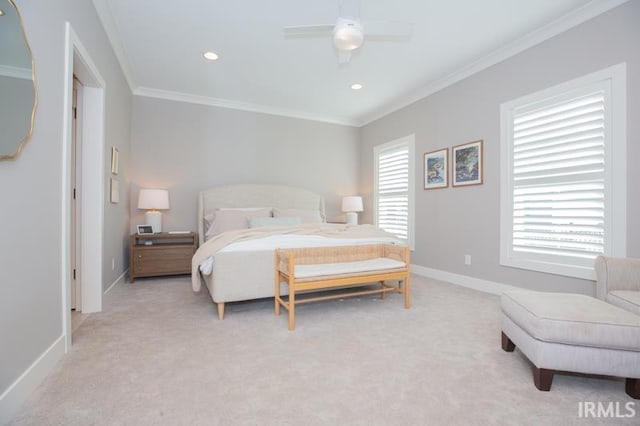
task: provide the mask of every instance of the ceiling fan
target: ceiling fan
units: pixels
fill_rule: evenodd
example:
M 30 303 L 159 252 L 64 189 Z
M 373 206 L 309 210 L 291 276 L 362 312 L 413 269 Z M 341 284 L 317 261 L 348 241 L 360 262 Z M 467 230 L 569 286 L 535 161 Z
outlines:
M 411 36 L 413 28 L 413 23 L 390 21 L 361 21 L 359 17 L 359 0 L 345 0 L 340 3 L 339 10 L 339 16 L 334 24 L 306 25 L 284 27 L 284 36 L 303 36 L 307 37 L 318 36 L 332 36 L 334 46 L 338 55 L 338 63 L 343 64 L 349 62 L 353 51 L 361 47 L 366 36 L 391 40 L 405 39 Z

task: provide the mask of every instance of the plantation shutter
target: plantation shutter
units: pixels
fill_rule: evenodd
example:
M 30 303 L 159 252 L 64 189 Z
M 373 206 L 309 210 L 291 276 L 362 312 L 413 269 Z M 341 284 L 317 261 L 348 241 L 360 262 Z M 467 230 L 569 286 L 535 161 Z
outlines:
M 515 254 L 526 253 L 542 256 L 560 256 L 574 259 L 570 263 L 590 265 L 596 256 L 604 253 L 605 215 L 605 90 L 593 90 L 575 97 L 548 102 L 543 106 L 524 106 L 513 110 L 513 154 L 512 163 L 513 201 L 513 218 L 512 249 Z
M 400 238 L 408 241 L 409 237 L 409 192 L 410 188 L 409 181 L 410 149 L 407 144 L 394 146 L 380 151 L 377 158 L 377 224 L 381 229 L 394 234 Z

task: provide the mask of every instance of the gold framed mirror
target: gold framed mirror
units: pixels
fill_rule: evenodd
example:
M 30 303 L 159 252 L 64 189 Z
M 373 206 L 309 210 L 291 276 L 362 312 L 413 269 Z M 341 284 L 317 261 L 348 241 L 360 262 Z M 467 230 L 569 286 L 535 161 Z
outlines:
M 31 49 L 28 43 L 19 11 L 13 0 L 0 0 L 0 130 L 0 160 L 6 160 L 15 159 L 20 153 L 32 134 L 37 103 L 37 94 L 35 80 L 34 64 Z

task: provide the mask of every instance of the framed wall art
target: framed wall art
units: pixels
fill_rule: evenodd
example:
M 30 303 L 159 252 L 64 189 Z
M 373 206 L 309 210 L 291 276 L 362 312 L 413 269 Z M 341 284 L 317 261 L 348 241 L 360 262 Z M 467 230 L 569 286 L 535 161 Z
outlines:
M 448 147 L 440 150 L 429 152 L 424 154 L 424 189 L 431 189 L 444 188 L 448 187 L 448 177 L 449 173 L 448 168 Z
M 119 153 L 118 149 L 114 146 L 112 146 L 111 151 L 111 173 L 115 175 L 119 174 L 118 173 L 119 165 Z
M 475 185 L 483 183 L 483 140 L 473 142 L 456 146 L 452 148 L 452 156 L 453 170 L 452 187 L 462 186 Z
M 111 178 L 110 181 L 110 202 L 114 204 L 120 203 L 119 202 L 119 182 L 117 179 Z

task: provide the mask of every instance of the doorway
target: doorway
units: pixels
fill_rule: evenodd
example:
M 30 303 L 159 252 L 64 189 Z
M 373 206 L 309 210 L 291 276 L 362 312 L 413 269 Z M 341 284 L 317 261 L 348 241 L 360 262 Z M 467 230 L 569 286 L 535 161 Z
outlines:
M 104 199 L 105 168 L 104 164 L 105 152 L 104 142 L 105 128 L 105 82 L 91 58 L 68 22 L 65 28 L 65 94 L 63 144 L 62 215 L 63 219 L 62 230 L 62 318 L 66 352 L 70 349 L 72 342 L 72 308 L 79 308 L 83 314 L 102 311 L 103 279 L 102 275 Z M 80 142 L 75 148 L 74 131 Z M 74 88 L 77 100 L 74 105 Z M 80 186 L 74 186 L 79 180 Z M 77 110 L 74 117 L 74 106 Z M 74 187 L 76 197 L 74 202 Z

